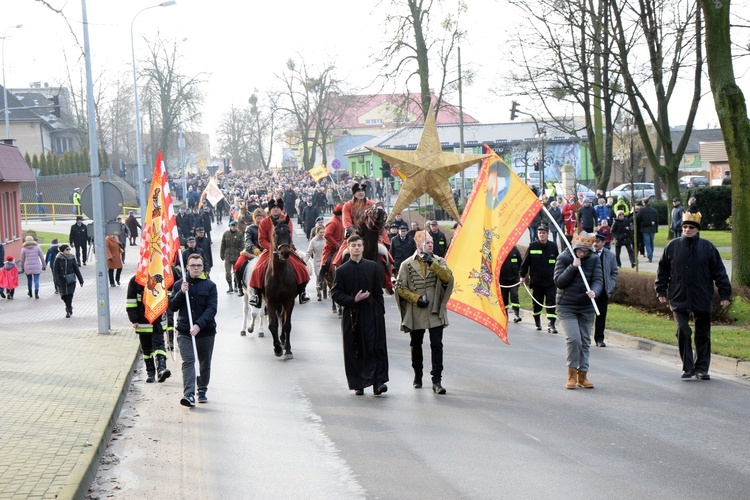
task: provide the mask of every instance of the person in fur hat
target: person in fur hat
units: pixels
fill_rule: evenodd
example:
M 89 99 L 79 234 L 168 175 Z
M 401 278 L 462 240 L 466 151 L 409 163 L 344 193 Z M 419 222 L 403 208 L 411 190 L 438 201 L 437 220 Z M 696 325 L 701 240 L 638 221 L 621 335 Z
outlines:
M 14 300 L 14 291 L 18 286 L 19 280 L 18 282 L 19 271 L 13 256 L 7 256 L 1 269 L 0 270 L 0 296 L 9 300 Z
M 351 187 L 352 193 L 352 199 L 343 204 L 342 213 L 342 219 L 343 227 L 348 230 L 353 230 L 357 221 L 368 208 L 375 206 L 375 201 L 367 199 L 364 185 L 354 181 Z M 388 238 L 386 227 L 382 228 L 380 239 L 383 244 L 389 246 L 390 242 Z
M 255 268 L 251 276 L 250 285 L 254 290 L 254 294 L 250 298 L 249 303 L 254 307 L 260 307 L 261 301 L 264 291 L 266 270 L 270 260 L 271 245 L 275 224 L 280 221 L 284 207 L 284 201 L 280 198 L 269 200 L 268 205 L 269 216 L 262 220 L 258 228 L 258 241 L 262 250 Z M 289 263 L 293 266 L 298 287 L 297 291 L 300 304 L 305 304 L 311 300 L 306 291 L 306 286 L 310 279 L 310 276 L 305 263 L 296 252 L 296 247 L 290 254 Z M 289 218 L 288 224 L 293 234 L 293 224 Z
M 32 236 L 26 236 L 25 240 L 23 244 L 19 261 L 20 266 L 27 278 L 28 292 L 28 296 L 32 298 L 32 284 L 35 298 L 39 299 L 40 276 L 42 272 L 46 270 L 46 262 L 44 254 L 37 243 Z

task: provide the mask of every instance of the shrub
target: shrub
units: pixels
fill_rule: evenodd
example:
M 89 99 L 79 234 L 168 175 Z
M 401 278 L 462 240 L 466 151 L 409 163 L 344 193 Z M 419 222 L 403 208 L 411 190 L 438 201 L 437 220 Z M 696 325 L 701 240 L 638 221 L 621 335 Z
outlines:
M 690 189 L 686 193 L 686 200 L 695 195 L 697 205 L 702 216 L 702 227 L 708 229 L 715 229 L 717 230 L 728 229 L 727 221 L 731 218 L 731 186 L 710 186 Z

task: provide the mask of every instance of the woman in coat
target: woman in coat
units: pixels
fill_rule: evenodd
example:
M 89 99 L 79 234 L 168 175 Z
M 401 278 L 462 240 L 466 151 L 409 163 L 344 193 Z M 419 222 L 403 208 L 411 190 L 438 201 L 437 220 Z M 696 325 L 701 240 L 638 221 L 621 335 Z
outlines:
M 125 221 L 125 225 L 126 225 L 129 231 L 130 246 L 137 246 L 137 238 L 139 234 L 139 230 L 141 226 L 136 217 L 134 211 L 130 211 L 128 216 Z
M 84 282 L 75 258 L 75 255 L 71 253 L 71 247 L 67 244 L 62 244 L 59 248 L 60 251 L 57 256 L 54 263 L 53 271 L 59 284 L 58 290 L 61 298 L 64 302 L 66 307 L 66 319 L 72 315 L 72 302 L 76 286 L 76 278 L 82 287 Z
M 20 264 L 27 278 L 28 292 L 28 296 L 32 298 L 32 282 L 33 280 L 35 298 L 39 299 L 40 273 L 46 270 L 46 261 L 45 256 L 37 243 L 32 236 L 27 236 L 23 244 L 20 256 Z
M 105 241 L 107 254 L 107 262 L 109 281 L 111 287 L 119 286 L 123 266 L 122 257 L 124 250 L 117 236 L 112 235 L 106 237 Z
M 566 341 L 568 376 L 565 388 L 575 389 L 577 385 L 583 388 L 594 388 L 593 384 L 587 379 L 589 363 L 590 336 L 595 317 L 593 301 L 602 291 L 604 285 L 601 261 L 593 251 L 595 235 L 582 232 L 574 236 L 572 243 L 574 255 L 567 250 L 558 256 L 554 270 L 554 283 L 558 289 L 556 299 L 558 319 L 566 335 Z M 582 268 L 590 289 L 587 290 L 579 269 Z

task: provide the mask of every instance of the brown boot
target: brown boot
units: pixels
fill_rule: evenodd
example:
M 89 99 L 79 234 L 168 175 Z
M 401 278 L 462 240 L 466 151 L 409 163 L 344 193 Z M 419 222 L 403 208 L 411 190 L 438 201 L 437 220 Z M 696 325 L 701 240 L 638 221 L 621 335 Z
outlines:
M 568 377 L 566 383 L 566 388 L 569 389 L 575 389 L 576 387 L 576 380 L 579 372 L 574 368 L 568 368 Z
M 584 388 L 589 389 L 594 388 L 594 384 L 587 380 L 587 372 L 583 371 L 578 371 L 577 374 L 577 382 L 578 386 Z

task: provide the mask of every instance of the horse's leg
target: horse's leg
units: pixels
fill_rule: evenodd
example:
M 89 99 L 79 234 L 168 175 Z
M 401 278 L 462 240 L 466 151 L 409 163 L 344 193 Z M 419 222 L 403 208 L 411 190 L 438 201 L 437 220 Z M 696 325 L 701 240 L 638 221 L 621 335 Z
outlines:
M 246 297 L 247 295 L 246 293 L 243 297 L 243 322 L 241 332 L 241 336 L 246 336 L 246 330 L 252 334 L 252 330 L 254 321 L 254 315 L 250 327 L 247 326 L 248 321 L 249 309 L 250 309 L 249 302 Z
M 263 305 L 262 307 L 258 309 L 258 318 L 259 323 L 258 328 L 258 337 L 263 339 L 264 335 L 263 325 L 264 319 L 267 326 L 269 325 L 269 319 L 267 310 L 267 306 Z
M 287 305 L 284 316 L 284 322 L 282 326 L 282 329 L 284 333 L 284 339 L 285 359 L 289 360 L 293 358 L 293 354 L 291 350 L 290 335 L 291 337 L 291 321 L 292 313 L 294 306 L 294 299 Z
M 279 320 L 277 306 L 269 304 L 269 329 L 272 335 L 273 339 L 273 348 L 275 356 L 280 357 L 282 354 L 282 349 L 278 334 Z

